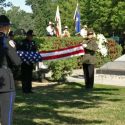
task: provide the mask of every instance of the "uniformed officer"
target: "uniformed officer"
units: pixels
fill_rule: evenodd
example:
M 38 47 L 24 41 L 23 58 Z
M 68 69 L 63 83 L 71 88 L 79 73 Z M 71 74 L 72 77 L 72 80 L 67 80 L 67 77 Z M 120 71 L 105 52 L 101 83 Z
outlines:
M 33 93 L 32 90 L 32 75 L 33 67 L 33 63 L 29 63 L 23 62 L 21 66 L 21 73 L 22 79 L 21 77 L 22 81 L 22 91 L 25 93 Z M 36 36 L 33 34 L 33 30 L 29 30 L 26 34 L 26 38 L 21 42 L 19 49 L 21 51 L 31 51 L 36 52 L 37 48 L 35 41 L 33 41 L 33 36 Z
M 70 32 L 68 30 L 68 26 L 65 26 L 64 29 L 62 36 L 65 37 L 70 37 Z
M 83 46 L 85 50 L 85 55 L 83 57 L 83 67 L 85 82 L 85 87 L 88 91 L 89 90 L 93 89 L 94 81 L 94 65 L 96 60 L 94 59 L 96 58 L 95 55 L 96 50 L 97 52 L 98 46 L 96 42 L 96 40 L 94 36 L 94 31 L 91 29 L 89 29 L 87 33 L 87 40 L 84 41 Z
M 47 35 L 48 36 L 54 36 L 56 33 L 54 26 L 54 23 L 50 22 L 49 21 L 49 25 L 46 27 Z
M 80 32 L 80 34 L 83 38 L 87 38 L 87 25 L 84 25 Z
M 14 78 L 15 80 L 19 80 L 20 76 L 20 71 L 21 65 L 20 68 L 18 67 L 9 66 L 11 69 L 13 73 Z M 9 31 L 8 36 L 9 41 L 14 43 L 16 47 L 14 48 L 16 49 L 18 47 L 14 38 L 15 36 L 14 31 Z
M 13 75 L 11 71 L 10 66 L 17 66 L 21 65 L 21 61 L 16 52 L 15 46 L 14 42 L 9 40 L 7 36 L 8 33 L 10 28 L 10 21 L 7 16 L 3 15 L 0 15 L 0 100 L 1 118 L 1 124 L 4 125 L 12 125 L 12 119 L 13 105 L 15 98 L 15 87 L 14 82 Z

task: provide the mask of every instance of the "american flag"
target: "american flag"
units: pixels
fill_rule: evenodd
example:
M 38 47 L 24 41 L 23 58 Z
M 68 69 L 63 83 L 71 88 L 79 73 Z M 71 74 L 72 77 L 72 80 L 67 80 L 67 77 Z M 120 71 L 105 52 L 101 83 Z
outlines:
M 69 58 L 76 56 L 84 55 L 85 53 L 84 49 L 82 45 L 78 45 L 76 46 L 72 46 L 65 48 L 57 50 L 45 51 L 35 52 L 21 51 L 17 51 L 18 55 L 19 55 L 23 62 L 30 63 L 34 63 L 44 61 L 50 61 L 62 59 Z
M 40 53 L 36 52 L 31 51 L 33 52 L 27 51 L 17 51 L 17 53 L 20 57 L 22 61 L 28 64 L 29 63 L 36 63 L 42 61 L 42 59 Z

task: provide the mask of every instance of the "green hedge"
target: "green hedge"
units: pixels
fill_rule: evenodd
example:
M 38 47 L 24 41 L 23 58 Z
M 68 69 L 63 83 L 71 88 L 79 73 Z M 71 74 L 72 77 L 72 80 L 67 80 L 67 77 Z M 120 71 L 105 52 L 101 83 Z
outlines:
M 52 72 L 52 78 L 57 81 L 58 80 L 65 80 L 66 76 L 71 74 L 73 69 L 82 68 L 81 59 L 80 57 L 72 57 L 74 58 L 70 58 L 56 61 L 51 61 L 45 62 L 49 67 Z M 34 40 L 36 41 L 39 48 L 39 50 L 49 50 L 60 49 L 66 47 L 72 46 L 74 45 L 78 45 L 78 44 L 83 42 L 83 38 L 81 37 L 62 38 L 53 37 L 43 37 L 39 38 L 35 38 Z M 102 65 L 107 62 L 112 61 L 121 55 L 122 47 L 119 45 L 114 41 L 110 39 L 109 39 L 107 44 L 106 45 L 108 49 L 108 56 L 104 57 L 99 53 L 97 51 L 96 56 L 97 60 L 96 65 L 96 67 L 100 67 Z M 18 38 L 15 40 L 19 42 L 22 39 L 18 37 Z

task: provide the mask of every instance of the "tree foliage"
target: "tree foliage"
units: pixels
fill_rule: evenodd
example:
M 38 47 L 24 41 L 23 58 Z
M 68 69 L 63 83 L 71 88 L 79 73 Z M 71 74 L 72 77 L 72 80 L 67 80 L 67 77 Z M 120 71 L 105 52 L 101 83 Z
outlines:
M 34 29 L 34 19 L 32 18 L 32 14 L 30 13 L 26 13 L 26 12 L 22 10 L 21 11 L 19 7 L 12 7 L 11 10 L 7 11 L 7 13 L 6 13 L 9 17 L 13 25 L 12 26 L 13 30 L 22 29 L 24 29 L 26 31 L 29 29 Z
M 0 6 L 3 7 L 11 7 L 13 4 L 10 2 L 6 2 L 6 0 L 0 0 Z
M 76 2 L 74 3 L 75 0 L 71 0 L 63 2 L 65 1 L 63 0 L 41 0 L 41 1 L 39 0 L 35 1 L 31 0 L 27 0 L 27 4 L 32 6 L 33 13 L 35 22 L 36 29 L 39 31 L 37 31 L 39 35 L 44 35 L 46 34 L 46 30 L 45 30 L 47 26 L 49 21 L 51 21 L 55 22 L 55 18 L 56 8 L 58 4 L 60 8 L 60 13 L 61 17 L 62 25 L 63 26 L 67 25 L 69 28 L 69 29 L 73 29 L 74 28 L 73 24 L 74 26 L 73 16 L 76 4 Z
M 36 30 L 38 35 L 45 35 L 45 29 L 48 24 L 48 23 L 50 20 L 52 21 L 55 19 L 52 17 L 54 13 L 53 7 L 54 8 L 53 6 L 56 6 L 52 3 L 54 2 L 50 2 L 53 0 L 37 0 L 35 1 L 31 0 L 27 0 L 27 4 L 30 5 L 31 5 L 33 11 L 33 15 L 34 19 L 35 27 Z
M 62 26 L 63 28 L 66 24 L 69 28 L 69 30 L 73 35 L 75 31 L 74 21 L 73 18 L 77 2 L 77 0 L 26 0 L 26 4 L 31 6 L 33 13 L 30 14 L 23 11 L 16 7 L 12 7 L 12 8 L 9 13 L 9 10 L 7 13 L 11 19 L 14 24 L 15 24 L 14 29 L 19 28 L 29 29 L 29 28 L 34 30 L 39 36 L 46 35 L 46 28 L 48 24 L 49 21 L 55 22 L 55 17 L 56 9 L 57 5 L 59 5 L 61 18 Z M 79 0 L 80 11 L 81 19 L 81 25 L 87 24 L 89 26 L 87 27 L 92 27 L 96 32 L 100 32 L 106 34 L 104 35 L 109 35 L 113 32 L 114 32 L 119 35 L 123 30 L 124 32 L 125 18 L 125 10 L 124 12 L 125 5 L 125 1 L 123 0 Z M 1 6 L 0 7 L 0 13 L 5 13 L 5 12 Z M 0 5 L 1 5 L 7 1 L 4 0 L 0 0 Z
M 2 8 L 4 7 L 0 7 L 0 14 L 5 14 L 6 13 L 4 9 Z
M 90 26 L 94 28 L 96 31 L 106 33 L 104 32 L 111 33 L 113 31 L 114 31 L 118 34 L 120 32 L 124 30 L 123 28 L 125 20 L 125 10 L 124 12 L 125 5 L 125 1 L 121 0 L 117 1 L 119 0 L 84 0 L 84 2 L 81 2 L 81 6 L 83 6 L 83 8 L 81 8 L 82 18 L 84 23 L 86 23 Z
M 83 0 L 79 0 L 80 9 L 81 19 L 81 25 L 87 24 L 89 27 L 93 27 L 97 32 L 108 33 L 108 34 L 114 31 L 118 34 L 124 30 L 125 18 L 125 10 L 124 12 L 125 5 L 125 1 L 123 0 Z M 56 6 L 59 5 L 60 9 L 61 16 L 62 26 L 67 25 L 72 33 L 74 32 L 74 22 L 73 17 L 75 9 L 77 2 L 76 0 L 66 0 L 68 1 L 62 0 L 35 0 L 37 1 L 31 0 L 27 0 L 27 4 L 31 6 L 33 10 L 33 14 L 35 21 L 35 26 L 38 31 L 37 32 L 41 35 L 45 35 L 45 27 L 46 27 L 49 20 L 50 20 L 54 21 L 56 9 Z

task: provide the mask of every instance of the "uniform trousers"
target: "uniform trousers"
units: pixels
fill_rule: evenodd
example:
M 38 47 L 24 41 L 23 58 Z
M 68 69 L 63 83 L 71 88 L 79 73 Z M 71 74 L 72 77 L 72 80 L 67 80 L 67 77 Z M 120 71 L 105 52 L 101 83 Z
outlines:
M 22 82 L 22 89 L 24 93 L 28 93 L 31 92 L 32 88 L 32 74 L 33 68 L 33 64 L 27 64 L 23 63 L 21 66 L 21 70 Z
M 12 125 L 12 120 L 13 110 L 13 106 L 15 99 L 15 92 L 5 92 L 3 93 L 4 92 L 0 93 L 0 103 L 1 117 L 1 125 Z
M 92 89 L 94 84 L 94 64 L 83 64 L 84 77 L 85 81 L 85 88 L 88 89 L 86 88 L 90 89 L 88 88 Z

